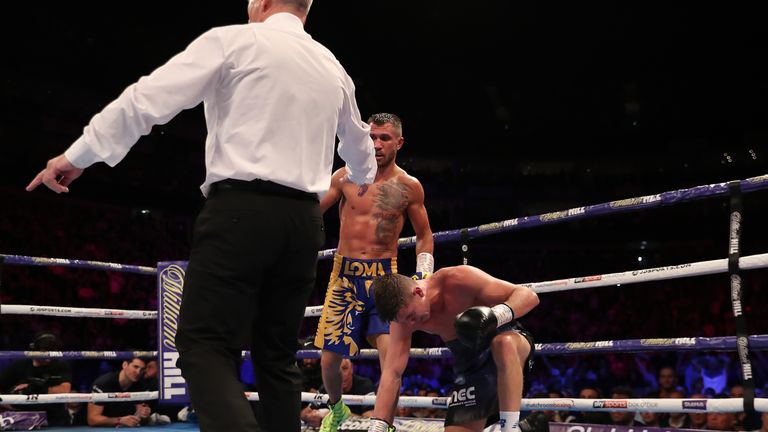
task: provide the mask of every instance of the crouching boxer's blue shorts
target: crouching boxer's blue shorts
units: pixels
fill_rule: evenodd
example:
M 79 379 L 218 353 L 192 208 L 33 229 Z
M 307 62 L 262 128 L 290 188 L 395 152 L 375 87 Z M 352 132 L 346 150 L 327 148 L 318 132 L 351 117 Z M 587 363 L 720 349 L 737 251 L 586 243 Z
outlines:
M 497 369 L 491 352 L 490 345 L 482 347 L 478 350 L 465 346 L 458 340 L 452 340 L 445 343 L 454 356 L 454 381 L 444 426 L 465 424 L 482 419 L 488 419 L 486 425 L 492 424 L 499 420 L 499 412 L 497 378 Z M 497 333 L 516 332 L 524 336 L 532 348 L 523 366 L 523 379 L 524 383 L 528 380 L 527 375 L 531 372 L 535 348 L 532 337 L 516 320 L 497 328 Z

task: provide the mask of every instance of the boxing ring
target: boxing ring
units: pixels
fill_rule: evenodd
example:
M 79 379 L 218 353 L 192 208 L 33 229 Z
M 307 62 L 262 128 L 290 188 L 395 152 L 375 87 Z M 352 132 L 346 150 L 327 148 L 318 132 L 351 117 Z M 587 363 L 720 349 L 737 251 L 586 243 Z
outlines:
M 736 335 L 721 337 L 685 337 L 550 343 L 536 343 L 536 356 L 613 353 L 636 353 L 660 351 L 737 351 L 745 391 L 743 398 L 717 399 L 664 399 L 642 398 L 622 399 L 534 398 L 523 399 L 522 410 L 588 411 L 715 412 L 768 411 L 768 398 L 756 398 L 750 351 L 768 350 L 768 335 L 749 335 L 743 310 L 741 272 L 768 267 L 768 253 L 741 256 L 742 194 L 768 188 L 768 174 L 739 181 L 713 184 L 608 202 L 486 224 L 474 227 L 434 233 L 435 244 L 460 242 L 463 263 L 468 263 L 468 240 L 498 233 L 617 213 L 639 211 L 696 200 L 725 196 L 730 196 L 729 252 L 725 258 L 659 267 L 583 276 L 523 284 L 539 294 L 610 286 L 619 287 L 630 284 L 723 273 L 729 273 L 731 304 L 735 321 Z M 137 357 L 157 357 L 161 365 L 159 379 L 161 391 L 132 393 L 78 393 L 30 395 L 0 394 L 0 403 L 31 406 L 44 403 L 165 400 L 184 384 L 173 358 L 163 347 L 163 340 L 171 340 L 176 333 L 172 326 L 158 326 L 158 351 L 0 351 L 0 360 L 57 358 L 67 360 L 97 359 L 116 360 Z M 183 283 L 183 262 L 159 263 L 157 268 L 95 261 L 21 256 L 0 254 L 0 265 L 39 266 L 61 266 L 100 271 L 125 272 L 157 278 L 159 288 L 171 281 L 173 286 Z M 168 297 L 159 299 L 159 310 L 100 309 L 52 305 L 0 304 L 0 315 L 26 315 L 85 318 L 162 320 L 163 309 L 173 311 L 178 303 L 168 304 Z M 446 408 L 451 396 L 437 397 L 400 396 L 399 406 L 416 408 Z M 439 359 L 451 357 L 448 348 L 411 348 L 411 358 Z M 397 419 L 398 430 L 441 430 L 442 423 L 422 420 L 410 426 L 407 419 Z M 347 405 L 374 405 L 375 395 L 344 395 L 343 399 Z M 197 430 L 195 425 L 175 423 L 163 426 L 144 426 L 145 430 Z M 365 418 L 351 418 L 339 430 L 363 430 L 367 428 Z M 327 402 L 327 395 L 304 392 L 302 402 Z M 319 358 L 320 350 L 298 350 L 296 358 Z M 319 317 L 322 309 L 321 305 L 306 307 L 305 317 Z M 362 349 L 356 358 L 373 359 L 378 355 L 374 349 Z M 399 239 L 400 249 L 415 246 L 415 237 Z M 335 248 L 319 252 L 319 260 L 333 257 Z M 259 400 L 256 392 L 245 392 L 249 400 Z M 60 430 L 78 430 L 72 427 Z

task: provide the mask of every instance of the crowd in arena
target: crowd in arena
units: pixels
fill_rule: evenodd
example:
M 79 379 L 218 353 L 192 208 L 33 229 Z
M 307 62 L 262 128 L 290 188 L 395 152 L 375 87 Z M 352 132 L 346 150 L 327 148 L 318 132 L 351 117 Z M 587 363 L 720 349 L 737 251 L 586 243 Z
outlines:
M 727 276 L 711 276 L 651 282 L 632 286 L 558 292 L 541 295 L 541 304 L 522 321 L 532 333 L 537 343 L 655 338 L 734 336 L 736 331 Z M 189 253 L 190 214 L 176 215 L 150 209 L 130 208 L 57 197 L 14 194 L 15 205 L 6 206 L 0 219 L 0 250 L 3 254 L 68 258 L 153 266 L 160 261 L 185 260 Z M 718 258 L 726 238 L 710 241 L 682 236 L 663 245 L 668 246 L 662 253 L 650 238 L 648 249 L 623 250 L 614 237 L 632 238 L 632 224 L 612 220 L 584 221 L 553 228 L 554 234 L 541 236 L 542 246 L 537 247 L 534 234 L 506 234 L 470 241 L 470 263 L 490 273 L 520 282 L 541 281 L 606 272 Z M 526 385 L 526 397 L 578 397 L 586 387 L 602 397 L 612 397 L 617 388 L 629 389 L 634 397 L 658 397 L 660 391 L 676 391 L 682 397 L 731 397 L 742 382 L 740 365 L 734 350 L 719 352 L 680 351 L 622 354 L 576 354 L 557 356 L 537 356 L 531 378 Z M 147 310 L 157 310 L 157 282 L 150 276 L 119 272 L 48 266 L 2 265 L 0 303 Z M 157 322 L 148 320 L 68 318 L 40 316 L 5 315 L 0 318 L 0 346 L 4 351 L 25 350 L 34 335 L 42 331 L 57 334 L 66 350 L 157 350 Z M 401 393 L 407 395 L 446 396 L 451 384 L 451 359 L 411 359 Z M 750 334 L 766 334 L 768 298 L 758 293 L 766 271 L 744 272 L 743 294 Z M 72 391 L 89 392 L 96 378 L 121 366 L 104 360 L 71 360 Z M 757 396 L 768 397 L 768 355 L 762 351 L 751 351 Z M 464 221 L 442 207 L 438 198 L 430 210 L 434 231 L 459 228 Z M 436 248 L 436 267 L 458 264 L 462 256 L 456 243 Z M 355 360 L 355 374 L 377 384 L 380 369 L 376 360 Z M 320 260 L 315 292 L 309 305 L 321 304 L 331 263 Z M 439 417 L 442 410 L 402 408 L 400 416 Z M 416 347 L 441 346 L 440 338 L 420 333 L 413 342 Z M 673 372 L 675 387 L 664 390 L 658 376 L 661 370 Z M 547 412 L 552 421 L 576 420 L 574 413 Z M 315 332 L 316 320 L 305 318 L 302 336 L 309 337 Z M 587 232 L 576 237 L 576 246 L 566 246 L 565 230 Z M 745 430 L 743 420 L 735 416 L 726 430 Z M 407 271 L 413 251 L 402 250 L 403 273 Z M 601 223 L 618 230 L 595 239 Z M 604 248 L 584 249 L 582 239 L 589 237 Z M 328 246 L 334 246 L 333 224 L 328 222 Z M 639 225 L 647 221 L 645 216 L 624 216 Z M 668 426 L 681 421 L 666 415 L 661 420 Z M 0 374 L 12 361 L 0 362 Z M 631 419 L 640 423 L 645 418 L 638 414 Z M 610 423 L 609 417 L 589 421 Z M 515 215 L 498 215 L 496 221 Z M 644 258 L 629 263 L 642 252 Z M 710 204 L 721 215 L 718 204 Z M 308 385 L 306 391 L 318 389 Z

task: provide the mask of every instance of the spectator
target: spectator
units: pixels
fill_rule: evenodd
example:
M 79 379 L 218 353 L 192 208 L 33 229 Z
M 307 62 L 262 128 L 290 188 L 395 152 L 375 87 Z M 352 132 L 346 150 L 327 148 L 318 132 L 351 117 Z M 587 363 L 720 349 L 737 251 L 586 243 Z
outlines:
M 737 431 L 736 426 L 737 422 L 735 413 L 729 412 L 708 412 L 706 415 L 706 429 L 710 430 L 727 431 Z
M 411 415 L 412 417 L 421 418 L 445 418 L 445 410 L 432 407 L 430 408 L 425 407 L 423 408 L 416 408 L 412 410 Z M 420 397 L 426 397 L 435 398 L 439 397 L 439 393 L 432 389 L 420 389 L 417 394 Z
M 686 413 L 680 412 L 673 412 L 667 414 L 667 425 L 669 428 L 682 429 L 687 429 L 691 428 L 691 422 L 689 417 Z M 678 389 L 673 391 L 669 394 L 669 398 L 676 399 L 681 399 L 685 398 L 685 394 L 682 390 Z
M 375 393 L 375 387 L 373 383 L 370 379 L 354 374 L 354 367 L 352 362 L 348 358 L 344 358 L 341 364 L 342 378 L 342 394 L 359 395 L 366 395 Z M 322 420 L 328 413 L 327 404 L 312 404 L 306 406 L 301 412 L 301 420 L 313 427 L 319 427 Z M 361 416 L 370 416 L 371 406 L 353 405 L 349 407 L 352 413 Z M 318 393 L 323 393 L 325 389 L 322 384 Z
M 768 412 L 765 412 L 761 413 L 761 426 L 760 428 L 755 430 L 754 432 L 768 432 Z
M 609 414 L 605 412 L 593 411 L 589 411 L 587 412 L 581 412 L 575 413 L 573 417 L 569 422 L 591 424 L 609 424 L 611 421 Z M 593 384 L 589 384 L 582 387 L 579 392 L 578 397 L 582 399 L 598 399 L 602 398 L 602 394 L 599 388 Z
M 642 419 L 643 425 L 649 427 L 664 428 L 668 426 L 665 417 L 661 413 L 646 411 L 642 411 L 640 415 Z
M 171 417 L 182 407 L 177 405 L 161 404 L 156 400 L 147 401 L 147 405 L 150 407 L 151 413 L 149 417 L 148 424 L 153 425 L 157 424 L 161 425 L 171 423 Z M 159 365 L 157 359 L 153 358 L 147 361 L 144 376 L 144 380 L 147 391 L 159 391 Z
M 610 424 L 625 426 L 632 426 L 636 425 L 635 418 L 636 413 L 629 411 L 609 411 L 610 420 Z M 611 394 L 611 399 L 628 399 L 633 397 L 633 392 L 629 387 L 623 386 L 617 386 L 612 389 Z
M 690 412 L 688 414 L 690 421 L 690 429 L 707 429 L 707 412 Z M 696 393 L 691 395 L 691 399 L 706 399 L 705 395 L 700 393 Z
M 86 404 L 81 402 L 70 402 L 65 404 L 70 421 L 69 425 L 76 426 L 83 426 L 87 425 L 87 413 Z
M 402 406 L 397 406 L 397 417 L 414 417 L 414 408 Z M 414 391 L 407 389 L 401 392 L 401 396 L 414 396 Z
M 118 427 L 123 426 L 134 427 L 147 424 L 151 411 L 149 406 L 145 403 L 127 402 L 89 403 L 87 418 L 89 426 L 99 426 Z M 113 393 L 117 395 L 121 393 L 146 391 L 147 388 L 143 378 L 147 360 L 135 357 L 128 361 L 123 361 L 121 370 L 107 373 L 96 379 L 92 386 L 92 393 Z
M 728 371 L 731 360 L 729 356 L 723 353 L 719 354 L 708 353 L 702 356 L 693 357 L 686 371 L 686 385 L 690 390 L 695 382 L 700 378 L 702 387 L 702 392 L 714 395 L 718 395 L 722 393 L 726 390 L 728 379 Z
M 662 428 L 667 427 L 667 418 L 666 414 L 662 413 L 653 412 L 647 411 L 643 411 L 639 413 L 642 424 L 649 427 L 653 427 Z M 646 398 L 658 398 L 659 393 L 655 391 L 652 391 L 646 394 Z
M 9 393 L 30 395 L 37 394 L 69 393 L 72 388 L 72 375 L 70 366 L 67 362 L 57 359 L 47 358 L 43 359 L 26 359 L 15 361 L 0 374 L 0 393 Z M 35 409 L 46 412 L 49 425 L 54 426 L 70 425 L 70 418 L 64 403 L 56 404 L 38 404 Z M 62 344 L 58 336 L 48 331 L 37 333 L 28 347 L 33 351 L 58 351 L 62 350 Z M 28 406 L 14 407 L 14 409 L 28 410 Z
M 670 366 L 664 366 L 659 369 L 658 378 L 658 393 L 652 397 L 665 398 L 669 398 L 671 393 L 677 389 L 678 381 L 678 377 L 674 367 Z

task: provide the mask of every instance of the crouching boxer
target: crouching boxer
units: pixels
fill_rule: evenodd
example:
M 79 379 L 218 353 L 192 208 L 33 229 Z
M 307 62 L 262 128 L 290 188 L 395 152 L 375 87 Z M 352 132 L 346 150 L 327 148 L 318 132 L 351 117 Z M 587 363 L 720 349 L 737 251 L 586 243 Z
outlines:
M 371 285 L 379 318 L 390 323 L 390 336 L 388 353 L 384 361 L 370 431 L 380 432 L 391 431 L 401 385 L 401 379 L 408 362 L 412 333 L 418 330 L 440 336 L 454 356 L 454 386 L 445 422 L 445 431 L 479 431 L 498 420 L 502 431 L 519 431 L 519 415 L 523 390 L 524 374 L 531 371 L 534 348 L 532 336 L 515 320 L 531 311 L 539 302 L 537 294 L 528 288 L 498 279 L 475 267 L 465 265 L 440 269 L 427 279 L 414 279 L 395 274 L 380 276 Z

